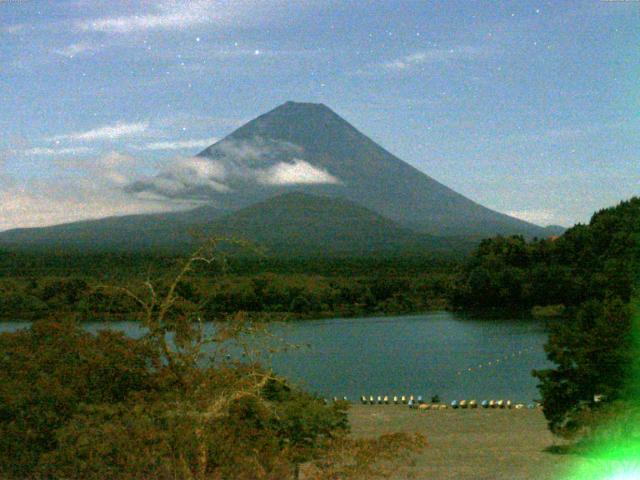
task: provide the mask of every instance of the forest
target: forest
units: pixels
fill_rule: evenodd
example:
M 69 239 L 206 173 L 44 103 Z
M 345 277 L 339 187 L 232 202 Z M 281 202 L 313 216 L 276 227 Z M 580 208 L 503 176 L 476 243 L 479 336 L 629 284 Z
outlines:
M 189 308 L 198 308 L 207 320 L 222 320 L 232 313 L 242 311 L 259 320 L 280 320 L 408 313 L 447 308 L 447 288 L 452 278 L 451 261 L 433 261 L 426 257 L 336 258 L 305 258 L 295 259 L 227 256 L 223 262 L 201 267 L 182 280 L 178 287 L 182 304 Z M 5 252 L 0 258 L 0 320 L 32 320 L 53 315 L 70 315 L 81 321 L 135 320 L 138 312 L 136 305 L 111 286 L 130 286 L 151 279 L 167 283 L 182 258 L 175 256 L 155 256 L 147 254 L 84 254 L 69 252 L 53 254 Z
M 615 207 L 596 212 L 588 225 L 578 224 L 560 236 L 546 239 L 538 239 L 528 242 L 521 236 L 499 237 L 483 240 L 464 267 L 462 274 L 458 277 L 451 294 L 453 304 L 464 309 L 486 309 L 499 308 L 530 309 L 535 306 L 563 305 L 569 308 L 577 307 L 586 301 L 617 297 L 627 303 L 631 298 L 638 270 L 640 247 L 640 199 L 634 198 Z

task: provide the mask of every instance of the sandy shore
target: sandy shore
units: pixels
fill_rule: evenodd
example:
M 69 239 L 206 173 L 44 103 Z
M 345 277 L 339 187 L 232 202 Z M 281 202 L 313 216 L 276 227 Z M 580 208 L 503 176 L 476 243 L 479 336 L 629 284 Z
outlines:
M 446 479 L 503 480 L 545 479 L 560 480 L 572 460 L 571 456 L 550 453 L 544 450 L 549 446 L 560 443 L 548 432 L 542 412 L 538 410 L 497 410 L 491 409 L 427 411 L 412 410 L 405 406 L 387 405 L 354 405 L 350 411 L 350 418 L 353 434 L 357 436 L 374 436 L 387 432 L 420 432 L 426 436 L 429 445 L 417 458 L 413 478 L 437 480 Z

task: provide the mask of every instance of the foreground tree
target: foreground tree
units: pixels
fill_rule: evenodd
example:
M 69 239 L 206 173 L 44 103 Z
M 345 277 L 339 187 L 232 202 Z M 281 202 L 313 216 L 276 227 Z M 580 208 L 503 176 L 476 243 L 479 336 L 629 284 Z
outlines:
M 539 386 L 545 414 L 552 432 L 565 436 L 574 436 L 593 424 L 585 421 L 589 413 L 611 402 L 628 399 L 626 388 L 633 362 L 631 308 L 619 299 L 611 299 L 603 302 L 593 301 L 585 303 L 573 318 L 558 321 L 551 325 L 549 339 L 545 347 L 549 359 L 555 364 L 555 368 L 533 372 L 540 382 Z

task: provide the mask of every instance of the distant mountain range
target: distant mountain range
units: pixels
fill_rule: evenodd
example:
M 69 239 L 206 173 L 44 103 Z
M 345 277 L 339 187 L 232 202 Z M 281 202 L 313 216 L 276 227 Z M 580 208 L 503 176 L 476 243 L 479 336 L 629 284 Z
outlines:
M 246 237 L 280 253 L 359 253 L 423 249 L 445 250 L 455 243 L 459 248 L 462 236 L 473 239 L 501 234 L 517 234 L 544 237 L 561 233 L 562 227 L 543 228 L 486 208 L 457 193 L 389 153 L 322 104 L 288 102 L 249 122 L 198 155 L 194 182 L 171 170 L 127 186 L 131 195 L 145 192 L 167 197 L 198 199 L 207 205 L 190 211 L 106 218 L 41 228 L 17 229 L 0 233 L 0 245 L 20 247 L 135 250 L 151 248 L 182 249 L 192 244 L 187 231 L 192 228 Z M 441 237 L 457 237 L 455 241 Z

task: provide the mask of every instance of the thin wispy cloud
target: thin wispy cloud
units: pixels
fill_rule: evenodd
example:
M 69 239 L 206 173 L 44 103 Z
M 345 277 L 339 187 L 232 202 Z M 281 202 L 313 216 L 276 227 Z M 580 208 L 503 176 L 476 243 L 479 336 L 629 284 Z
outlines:
M 148 129 L 148 122 L 139 122 L 133 123 L 117 122 L 117 123 L 96 128 L 91 130 L 80 132 L 75 132 L 58 135 L 48 138 L 52 141 L 86 141 L 88 142 L 102 140 L 110 140 L 125 137 L 137 136 L 145 133 Z
M 385 70 L 392 71 L 406 71 L 418 67 L 434 63 L 453 61 L 474 60 L 490 57 L 494 52 L 485 47 L 467 46 L 457 46 L 449 48 L 434 48 L 415 52 L 386 62 L 381 65 Z
M 124 34 L 157 30 L 180 30 L 217 21 L 219 22 L 233 14 L 242 4 L 236 4 L 219 1 L 196 0 L 191 2 L 177 1 L 158 3 L 152 10 L 128 15 L 103 17 L 95 19 L 81 21 L 76 24 L 80 30 L 116 34 Z
M 519 133 L 515 133 L 504 136 L 498 140 L 509 143 L 529 145 L 533 142 L 551 143 L 584 142 L 585 138 L 592 138 L 598 135 L 610 135 L 616 132 L 636 132 L 640 126 L 640 122 L 629 119 L 608 122 L 594 123 L 590 123 L 579 125 L 560 125 L 541 130 Z M 481 139 L 488 144 L 497 140 L 494 136 L 486 136 Z
M 291 3 L 283 0 L 196 0 L 190 1 L 174 0 L 144 4 L 153 6 L 141 11 L 119 15 L 114 15 L 77 21 L 75 25 L 80 31 L 97 32 L 112 34 L 129 34 L 171 30 L 178 31 L 206 25 L 228 26 L 253 24 L 267 22 L 275 18 L 289 18 Z M 313 4 L 320 3 L 307 0 L 303 2 L 293 2 L 298 8 L 306 8 Z
M 99 44 L 94 44 L 86 42 L 77 43 L 71 44 L 62 48 L 51 50 L 55 54 L 69 58 L 73 58 L 78 55 L 85 54 L 96 53 L 104 47 Z
M 27 30 L 28 25 L 23 23 L 19 24 L 17 24 L 0 26 L 0 32 L 10 34 L 18 34 L 23 32 Z
M 163 150 L 179 150 L 184 149 L 205 148 L 218 141 L 218 138 L 211 137 L 213 138 L 199 139 L 194 139 L 171 141 L 161 141 L 148 143 L 142 146 L 133 147 L 138 150 L 148 150 L 152 151 Z
M 103 18 L 87 22 L 83 22 L 79 24 L 81 29 L 87 31 L 95 31 L 109 33 L 126 33 L 156 29 L 168 29 L 175 28 L 179 29 L 210 21 L 207 17 L 202 18 L 188 12 L 186 13 L 154 14 Z
M 93 151 L 91 148 L 87 147 L 80 146 L 78 147 L 55 148 L 43 147 L 36 147 L 25 150 L 21 152 L 23 155 L 32 156 L 53 156 L 76 155 L 80 155 L 89 153 Z

